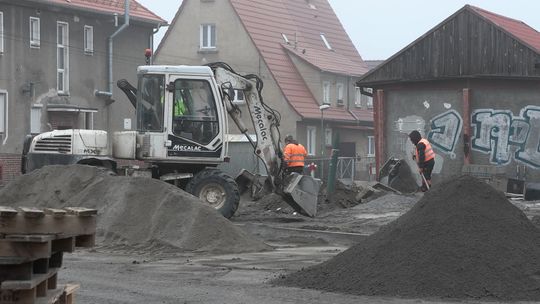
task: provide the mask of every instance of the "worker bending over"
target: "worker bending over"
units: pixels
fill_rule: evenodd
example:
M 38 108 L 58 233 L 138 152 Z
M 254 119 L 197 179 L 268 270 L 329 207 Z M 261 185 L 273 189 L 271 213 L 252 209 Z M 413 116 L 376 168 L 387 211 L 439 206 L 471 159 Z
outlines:
M 287 135 L 285 138 L 285 143 L 286 145 L 284 149 L 284 159 L 286 167 L 286 172 L 289 173 L 295 172 L 301 174 L 303 173 L 305 157 L 307 156 L 307 152 L 303 145 L 299 144 L 293 137 L 292 135 Z
M 431 176 L 435 161 L 435 154 L 433 149 L 431 145 L 427 139 L 421 137 L 421 135 L 417 130 L 410 132 L 409 137 L 411 141 L 416 148 L 415 154 L 413 157 L 417 162 L 420 174 L 423 175 L 421 191 L 426 192 L 431 186 Z

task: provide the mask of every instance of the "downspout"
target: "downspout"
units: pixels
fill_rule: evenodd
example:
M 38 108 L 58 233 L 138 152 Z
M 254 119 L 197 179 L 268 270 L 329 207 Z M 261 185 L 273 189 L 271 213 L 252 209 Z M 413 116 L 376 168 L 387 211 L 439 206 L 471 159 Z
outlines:
M 112 98 L 113 93 L 113 41 L 116 36 L 129 26 L 130 15 L 130 0 L 125 0 L 124 24 L 113 33 L 108 39 L 108 92 L 100 91 L 96 91 L 95 94 L 97 96 L 102 96 Z

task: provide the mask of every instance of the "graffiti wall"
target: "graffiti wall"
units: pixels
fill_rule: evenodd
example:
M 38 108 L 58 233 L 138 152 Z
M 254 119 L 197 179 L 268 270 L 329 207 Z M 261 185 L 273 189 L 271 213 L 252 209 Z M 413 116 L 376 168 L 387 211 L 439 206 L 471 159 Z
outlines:
M 533 168 L 540 168 L 540 106 L 527 106 L 520 111 L 519 115 L 514 115 L 510 110 L 482 109 L 475 109 L 471 116 L 471 136 L 472 150 L 488 155 L 490 163 L 498 165 L 507 165 L 514 161 L 519 162 Z M 451 159 L 456 159 L 456 147 L 462 138 L 463 120 L 459 112 L 453 109 L 448 110 L 432 118 L 429 123 L 428 139 L 435 148 L 438 154 L 442 154 Z M 419 122 L 418 118 L 405 117 L 399 119 L 396 123 L 398 131 L 407 133 L 413 129 L 419 130 L 422 134 L 425 130 L 416 124 L 402 122 Z
M 514 116 L 511 111 L 488 109 L 478 109 L 473 112 L 471 121 L 473 126 L 472 149 L 489 155 L 489 161 L 493 164 L 508 164 L 513 160 L 520 162 L 534 168 L 540 168 L 540 107 L 536 106 L 527 106 L 521 110 L 519 116 Z

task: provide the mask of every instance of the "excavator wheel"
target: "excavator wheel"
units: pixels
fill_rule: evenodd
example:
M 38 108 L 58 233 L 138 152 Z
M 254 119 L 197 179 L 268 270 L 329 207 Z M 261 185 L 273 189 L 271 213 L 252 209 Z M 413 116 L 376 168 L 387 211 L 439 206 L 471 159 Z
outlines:
M 221 171 L 216 169 L 206 169 L 194 175 L 194 177 L 190 180 L 186 186 L 186 191 L 191 194 L 200 198 L 204 202 L 213 207 L 226 218 L 231 218 L 238 208 L 240 199 L 239 189 L 233 178 Z

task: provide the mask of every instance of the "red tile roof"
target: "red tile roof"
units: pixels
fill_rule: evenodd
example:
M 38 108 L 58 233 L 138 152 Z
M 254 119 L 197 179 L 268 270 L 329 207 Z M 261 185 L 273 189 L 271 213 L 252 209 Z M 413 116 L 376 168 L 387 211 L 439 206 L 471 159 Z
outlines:
M 318 103 L 290 58 L 294 54 L 300 57 L 321 70 L 341 74 L 353 76 L 366 72 L 367 68 L 327 0 L 310 0 L 317 8 L 311 9 L 306 0 L 230 0 L 240 19 L 277 82 L 285 97 L 299 115 L 305 118 L 320 118 L 320 112 Z M 344 107 L 333 107 L 324 111 L 325 119 L 354 122 L 358 120 Z M 297 50 L 305 50 L 305 54 L 297 51 L 291 46 L 285 47 L 282 33 L 286 35 L 291 45 L 296 45 Z M 326 37 L 333 50 L 328 50 L 320 37 L 321 32 Z
M 514 19 L 504 16 L 493 13 L 480 8 L 468 5 L 471 10 L 477 13 L 484 18 L 493 23 L 507 32 L 512 35 L 523 43 L 529 46 L 538 52 L 540 52 L 540 34 L 539 32 L 522 21 Z
M 69 7 L 75 9 L 80 9 L 102 13 L 117 13 L 123 16 L 124 12 L 124 0 L 49 0 L 48 2 L 58 6 Z M 149 22 L 167 24 L 165 20 L 158 16 L 148 9 L 134 0 L 130 0 L 130 17 Z

